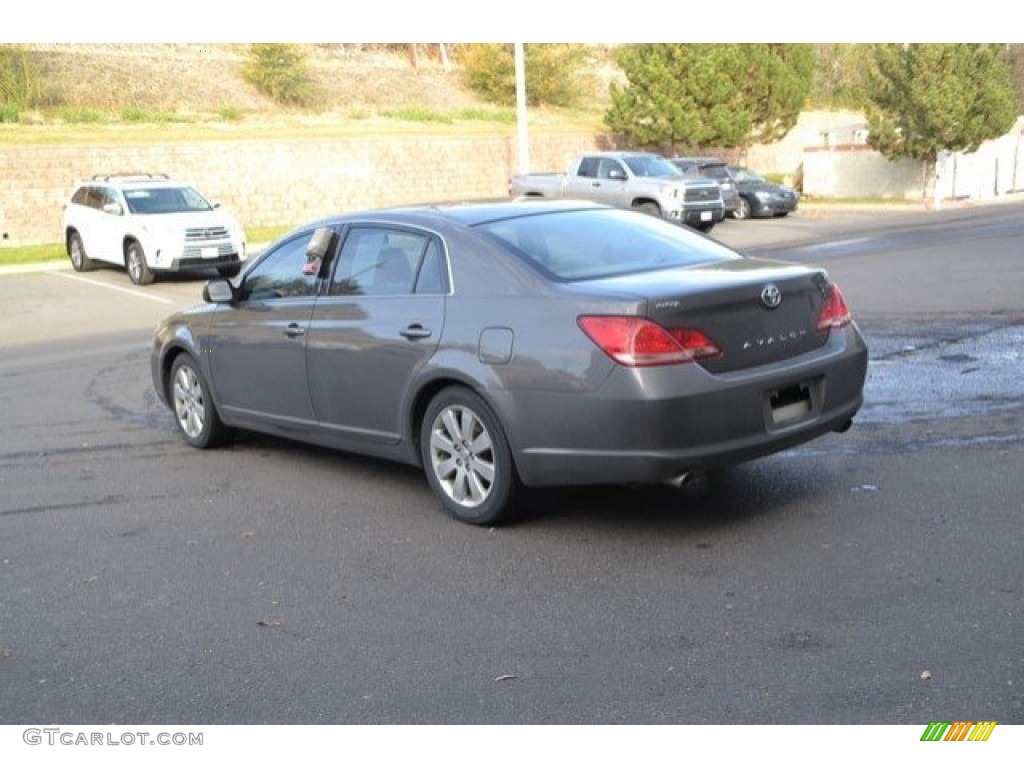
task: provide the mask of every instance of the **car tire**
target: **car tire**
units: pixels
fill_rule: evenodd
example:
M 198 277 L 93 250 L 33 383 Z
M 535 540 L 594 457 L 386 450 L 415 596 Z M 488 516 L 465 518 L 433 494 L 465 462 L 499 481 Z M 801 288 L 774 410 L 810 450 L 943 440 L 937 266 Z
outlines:
M 448 512 L 457 520 L 474 525 L 493 525 L 506 522 L 512 518 L 522 487 L 503 428 L 492 410 L 478 395 L 462 387 L 449 387 L 436 395 L 426 409 L 420 433 L 420 451 L 425 473 L 432 490 L 439 496 Z
M 134 241 L 129 244 L 125 254 L 125 265 L 130 279 L 133 284 L 141 286 L 151 284 L 154 279 L 154 275 L 147 265 L 144 251 L 140 243 Z
M 737 220 L 745 220 L 751 218 L 751 207 L 749 201 L 745 198 L 741 198 L 738 207 L 733 213 L 733 218 Z
M 212 448 L 224 443 L 231 431 L 222 422 L 212 399 L 209 387 L 195 359 L 186 352 L 176 358 L 172 366 L 167 384 L 168 397 L 178 430 L 189 445 L 202 449 Z
M 95 269 L 95 264 L 85 251 L 81 236 L 76 232 L 72 232 L 67 240 L 67 253 L 74 269 L 79 272 L 86 272 Z
M 710 233 L 713 229 L 716 223 L 712 222 L 706 222 L 698 225 L 697 229 L 703 233 Z
M 649 215 L 660 217 L 662 215 L 661 208 L 654 202 L 646 201 L 648 202 L 643 202 L 634 204 L 633 207 L 638 210 Z

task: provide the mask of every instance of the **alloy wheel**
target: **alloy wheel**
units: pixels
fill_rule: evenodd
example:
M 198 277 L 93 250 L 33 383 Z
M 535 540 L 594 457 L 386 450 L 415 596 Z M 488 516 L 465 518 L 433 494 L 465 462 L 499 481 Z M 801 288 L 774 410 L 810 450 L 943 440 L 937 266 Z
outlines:
M 430 467 L 443 492 L 455 503 L 464 507 L 476 507 L 484 503 L 490 494 L 496 478 L 495 456 L 492 438 L 484 423 L 474 411 L 462 405 L 450 405 L 439 412 L 433 421 L 430 437 Z
M 206 406 L 203 390 L 195 370 L 190 365 L 182 365 L 176 371 L 173 383 L 173 400 L 175 413 L 180 427 L 187 437 L 197 439 L 201 436 L 206 422 Z

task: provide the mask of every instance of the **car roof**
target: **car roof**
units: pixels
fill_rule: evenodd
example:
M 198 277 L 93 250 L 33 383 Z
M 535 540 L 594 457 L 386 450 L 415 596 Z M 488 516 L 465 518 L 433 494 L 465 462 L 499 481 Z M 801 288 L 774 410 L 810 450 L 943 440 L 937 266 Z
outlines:
M 620 158 L 646 156 L 662 156 L 655 152 L 638 150 L 598 150 L 579 153 L 580 156 L 595 157 Z
M 705 166 L 712 165 L 728 165 L 724 160 L 714 157 L 671 157 L 672 162 L 681 162 L 692 163 Z
M 321 226 L 331 226 L 358 221 L 375 221 L 383 223 L 410 224 L 428 227 L 444 222 L 469 227 L 487 223 L 533 215 L 571 211 L 608 209 L 606 205 L 576 200 L 551 200 L 532 198 L 523 198 L 512 200 L 491 200 L 415 205 L 338 214 L 305 224 L 302 228 L 306 229 Z
M 190 187 L 187 183 L 173 179 L 166 174 L 96 174 L 89 178 L 79 181 L 77 186 L 101 186 L 105 185 L 122 188 L 171 188 Z

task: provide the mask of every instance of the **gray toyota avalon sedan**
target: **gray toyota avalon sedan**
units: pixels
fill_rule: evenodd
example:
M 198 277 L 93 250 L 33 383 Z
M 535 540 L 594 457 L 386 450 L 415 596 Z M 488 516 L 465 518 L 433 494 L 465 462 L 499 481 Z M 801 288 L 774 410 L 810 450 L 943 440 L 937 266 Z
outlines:
M 453 517 L 472 524 L 495 524 L 511 517 L 524 487 L 674 481 L 692 472 L 751 460 L 848 427 L 862 403 L 868 351 L 839 289 L 821 268 L 749 258 L 684 227 L 638 212 L 576 202 L 526 201 L 396 209 L 347 214 L 310 223 L 277 240 L 236 280 L 213 279 L 204 288 L 206 304 L 170 316 L 157 328 L 151 357 L 155 392 L 172 409 L 183 439 L 197 448 L 213 448 L 238 427 L 422 466 L 429 484 Z

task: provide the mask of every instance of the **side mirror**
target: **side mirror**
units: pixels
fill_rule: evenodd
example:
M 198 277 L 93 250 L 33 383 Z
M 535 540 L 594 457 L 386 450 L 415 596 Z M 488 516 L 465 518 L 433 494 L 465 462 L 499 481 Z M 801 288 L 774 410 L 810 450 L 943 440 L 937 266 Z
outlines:
M 106 213 L 113 215 L 119 216 L 123 215 L 123 211 L 122 207 L 119 203 L 115 202 L 104 203 L 102 210 Z
M 215 278 L 207 282 L 203 290 L 203 298 L 207 303 L 220 304 L 230 304 L 234 302 L 236 297 L 234 285 L 227 279 L 221 278 Z
M 617 180 L 624 180 L 627 178 L 625 172 L 620 169 L 614 169 L 610 170 L 608 175 L 610 179 Z
M 306 263 L 303 268 L 303 274 L 308 275 L 319 276 L 335 234 L 334 229 L 329 227 L 322 227 L 315 230 L 306 249 Z
M 322 260 L 327 253 L 334 235 L 334 228 L 326 227 L 322 227 L 315 230 L 306 249 L 307 261 L 315 261 Z

